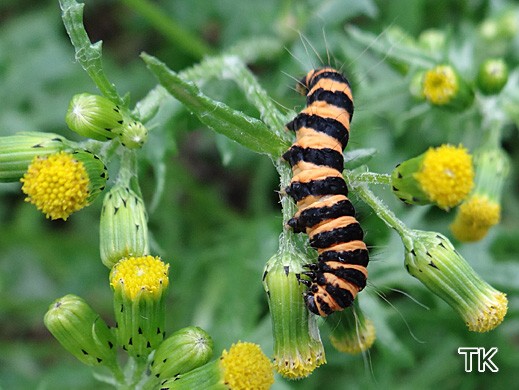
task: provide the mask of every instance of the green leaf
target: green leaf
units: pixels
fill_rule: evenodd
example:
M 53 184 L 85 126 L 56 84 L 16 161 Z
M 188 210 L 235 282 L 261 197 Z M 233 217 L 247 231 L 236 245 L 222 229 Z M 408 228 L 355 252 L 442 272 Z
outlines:
M 196 85 L 181 78 L 178 74 L 171 70 L 163 63 L 154 57 L 143 53 L 141 56 L 150 70 L 158 79 L 161 85 L 172 95 L 186 106 L 192 112 L 197 115 L 200 121 L 219 133 L 224 135 L 255 152 L 266 154 L 276 160 L 290 145 L 272 132 L 262 121 L 248 116 L 241 112 L 234 110 L 223 103 L 213 100 L 202 93 Z

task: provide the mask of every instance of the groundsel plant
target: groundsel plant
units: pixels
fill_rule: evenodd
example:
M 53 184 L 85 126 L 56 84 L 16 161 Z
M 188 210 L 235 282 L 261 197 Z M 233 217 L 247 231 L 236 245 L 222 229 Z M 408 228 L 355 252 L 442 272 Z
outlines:
M 85 139 L 77 142 L 60 135 L 32 131 L 2 138 L 0 145 L 0 181 L 21 181 L 25 200 L 35 205 L 47 218 L 66 220 L 99 197 L 103 197 L 100 225 L 100 260 L 108 268 L 107 281 L 113 292 L 115 325 L 111 328 L 83 298 L 69 294 L 52 302 L 43 322 L 61 345 L 83 363 L 95 368 L 96 377 L 120 389 L 175 388 L 269 389 L 274 380 L 273 369 L 288 379 L 302 379 L 327 362 L 319 328 L 321 321 L 308 311 L 301 296 L 307 288 L 300 281 L 307 264 L 314 261 L 303 242 L 285 224 L 294 215 L 295 205 L 283 192 L 291 178 L 291 169 L 280 157 L 290 146 L 292 136 L 284 129 L 288 116 L 277 108 L 246 65 L 280 46 L 268 40 L 234 47 L 222 55 L 206 57 L 197 64 L 177 74 L 157 57 L 144 53 L 140 57 L 159 84 L 132 108 L 128 97 L 120 95 L 102 68 L 101 42 L 91 43 L 82 23 L 83 5 L 73 0 L 60 0 L 63 21 L 76 52 L 76 59 L 100 91 L 100 95 L 79 92 L 71 98 L 65 120 L 69 129 Z M 139 153 L 151 130 L 146 127 L 160 109 L 166 97 L 174 97 L 210 129 L 271 160 L 280 176 L 282 219 L 278 250 L 266 263 L 262 280 L 271 313 L 274 345 L 272 355 L 268 359 L 258 345 L 239 341 L 214 357 L 212 337 L 202 329 L 191 325 L 169 335 L 165 317 L 167 292 L 176 287 L 169 281 L 169 262 L 151 253 L 146 209 L 137 172 Z M 488 284 L 455 248 L 445 233 L 409 228 L 370 188 L 376 186 L 413 207 L 437 207 L 444 212 L 459 208 L 450 228 L 458 241 L 479 241 L 500 221 L 502 191 L 510 168 L 506 154 L 500 147 L 500 135 L 514 114 L 506 91 L 509 71 L 501 57 L 484 63 L 473 80 L 467 77 L 448 56 L 448 39 L 440 30 L 415 40 L 389 29 L 380 40 L 353 28 L 348 30 L 349 38 L 386 57 L 385 43 L 395 47 L 388 57 L 409 82 L 409 96 L 428 111 L 452 113 L 475 109 L 481 116 L 480 145 L 449 144 L 424 145 L 422 153 L 403 161 L 389 174 L 369 171 L 367 164 L 374 153 L 373 149 L 355 150 L 343 175 L 352 193 L 373 210 L 374 214 L 399 235 L 405 252 L 401 265 L 431 292 L 452 307 L 452 316 L 459 316 L 471 332 L 493 331 L 503 320 L 507 311 L 507 295 Z M 353 354 L 367 350 L 376 340 L 376 326 L 362 310 L 362 292 L 353 306 L 331 316 L 331 344 L 341 352 Z M 260 118 L 251 117 L 203 94 L 203 85 L 211 79 L 233 79 L 249 103 L 259 111 Z M 117 173 L 108 181 L 108 171 Z M 508 39 L 497 36 L 488 39 Z

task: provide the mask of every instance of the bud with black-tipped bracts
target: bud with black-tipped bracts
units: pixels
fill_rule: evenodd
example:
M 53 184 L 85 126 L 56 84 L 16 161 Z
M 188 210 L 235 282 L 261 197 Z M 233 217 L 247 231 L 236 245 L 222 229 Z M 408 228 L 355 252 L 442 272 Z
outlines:
M 112 332 L 100 316 L 80 297 L 73 295 L 67 295 L 52 303 L 44 318 L 44 323 L 47 328 L 60 343 L 60 344 L 82 362 L 91 366 L 105 366 L 112 368 L 117 367 L 116 354 L 115 338 Z
M 502 322 L 507 311 L 507 299 L 505 294 L 495 289 L 482 279 L 456 250 L 447 238 L 439 233 L 416 230 L 407 232 L 402 238 L 406 250 L 405 263 L 407 271 L 421 282 L 431 291 L 447 303 L 463 318 L 469 330 L 477 332 L 486 332 L 495 328 Z
M 109 99 L 103 96 L 86 93 L 74 95 L 71 101 L 65 118 L 66 122 L 70 129 L 82 136 L 102 141 L 106 141 L 112 139 L 120 134 L 123 123 L 123 115 L 120 107 Z
M 137 257 L 145 255 L 149 253 L 148 237 L 147 214 L 143 201 L 134 191 L 127 187 L 122 185 L 117 184 L 105 195 L 100 220 L 100 249 L 101 259 L 104 265 L 110 268 L 121 259 L 127 257 Z
M 190 326 L 177 331 L 163 341 L 155 352 L 150 366 L 152 375 L 158 383 L 167 378 L 186 373 L 207 363 L 211 358 L 213 354 L 213 341 L 209 334 L 199 327 L 194 326 Z

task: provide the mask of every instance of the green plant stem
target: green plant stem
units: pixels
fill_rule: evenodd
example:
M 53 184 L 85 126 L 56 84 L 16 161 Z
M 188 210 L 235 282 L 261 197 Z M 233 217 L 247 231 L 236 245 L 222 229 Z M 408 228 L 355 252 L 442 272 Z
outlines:
M 402 237 L 412 234 L 411 230 L 405 226 L 405 224 L 399 219 L 396 216 L 384 203 L 381 199 L 380 199 L 369 189 L 365 183 L 361 183 L 348 179 L 348 172 L 346 172 L 344 177 L 348 186 L 369 206 L 374 210 L 378 217 L 390 227 L 397 231 Z
M 123 150 L 120 161 L 120 166 L 117 179 L 117 183 L 120 185 L 131 188 L 138 196 L 142 197 L 142 195 L 138 181 L 137 168 L 137 157 L 135 151 L 123 147 Z
M 391 174 L 383 174 L 372 172 L 364 172 L 356 174 L 349 172 L 348 174 L 351 181 L 353 181 L 361 183 L 374 184 L 387 185 L 391 185 Z
M 173 19 L 167 16 L 166 12 L 155 4 L 146 0 L 123 0 L 121 1 L 145 18 L 151 25 L 173 44 L 185 53 L 197 60 L 202 59 L 206 54 L 211 54 L 213 50 L 199 38 L 185 29 Z
M 118 94 L 114 85 L 108 79 L 102 67 L 102 41 L 92 44 L 84 27 L 83 20 L 83 13 L 84 3 L 78 3 L 74 0 L 59 0 L 60 6 L 62 10 L 62 20 L 72 43 L 75 49 L 75 57 L 94 82 L 102 94 L 117 104 L 123 105 L 123 100 Z

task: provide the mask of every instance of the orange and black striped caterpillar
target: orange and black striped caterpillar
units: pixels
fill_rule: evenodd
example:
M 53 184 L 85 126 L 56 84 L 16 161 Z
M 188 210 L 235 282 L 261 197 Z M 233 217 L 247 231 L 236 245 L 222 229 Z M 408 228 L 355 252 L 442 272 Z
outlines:
M 310 278 L 299 280 L 309 288 L 304 295 L 305 303 L 310 311 L 323 317 L 350 306 L 358 292 L 365 287 L 367 278 L 368 251 L 363 239 L 364 233 L 355 217 L 355 210 L 348 197 L 348 188 L 342 175 L 344 160 L 342 152 L 348 143 L 350 124 L 354 109 L 351 89 L 348 81 L 341 73 L 329 67 L 312 70 L 298 83 L 297 90 L 307 97 L 306 106 L 286 127 L 296 133 L 296 141 L 282 157 L 292 166 L 293 176 L 290 184 L 286 189 L 286 193 L 293 198 L 299 210 L 287 223 L 296 232 L 305 232 L 309 235 L 310 245 L 318 251 L 317 263 L 305 265 L 308 271 L 302 273 Z

